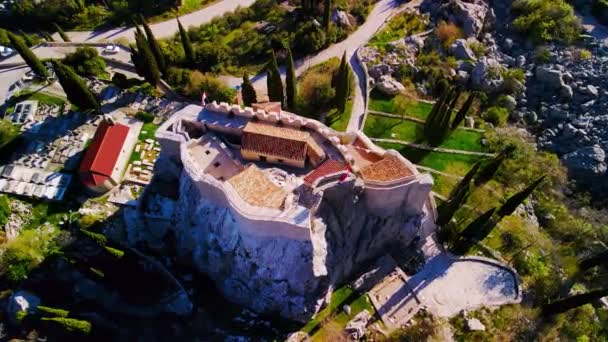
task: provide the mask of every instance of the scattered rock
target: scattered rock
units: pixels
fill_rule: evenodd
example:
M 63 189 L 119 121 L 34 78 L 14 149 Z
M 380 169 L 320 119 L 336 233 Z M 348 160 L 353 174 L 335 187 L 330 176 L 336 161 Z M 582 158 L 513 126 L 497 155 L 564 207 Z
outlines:
M 495 20 L 495 16 L 493 12 L 489 7 L 487 2 L 483 0 L 449 0 L 445 1 L 425 0 L 420 6 L 421 11 L 430 13 L 437 21 L 442 20 L 456 24 L 463 29 L 464 34 L 468 37 L 477 37 L 483 28 L 485 23 L 491 25 Z
M 9 297 L 6 309 L 8 317 L 10 322 L 14 324 L 19 324 L 19 317 L 18 319 L 19 312 L 25 312 L 28 314 L 33 314 L 36 312 L 36 308 L 40 305 L 40 299 L 35 295 L 29 292 L 25 291 L 18 291 Z
M 390 75 L 392 72 L 392 68 L 387 64 L 383 63 L 372 66 L 369 70 L 369 76 L 375 79 L 379 79 L 382 76 L 386 75 Z
M 398 94 L 405 90 L 405 86 L 396 80 L 392 76 L 386 75 L 380 77 L 380 80 L 376 83 L 375 87 L 381 92 L 385 94 L 393 96 Z
M 345 314 L 350 315 L 351 313 L 351 307 L 348 305 L 344 305 L 343 308 L 342 308 Z
M 452 44 L 451 49 L 452 53 L 457 59 L 466 60 L 475 60 L 477 59 L 475 55 L 471 49 L 469 47 L 466 40 L 464 39 L 458 39 Z
M 479 319 L 475 318 L 467 318 L 466 321 L 466 326 L 469 331 L 485 331 L 486 329 L 485 325 L 483 325 Z
M 567 154 L 562 157 L 563 162 L 570 170 L 572 172 L 581 176 L 588 175 L 595 176 L 604 175 L 608 169 L 608 166 L 606 162 L 606 152 L 598 145 L 593 145 L 595 146 L 581 148 L 573 152 Z
M 332 16 L 332 20 L 338 24 L 340 26 L 349 28 L 353 26 L 352 25 L 351 19 L 348 14 L 344 11 L 339 10 L 335 10 Z

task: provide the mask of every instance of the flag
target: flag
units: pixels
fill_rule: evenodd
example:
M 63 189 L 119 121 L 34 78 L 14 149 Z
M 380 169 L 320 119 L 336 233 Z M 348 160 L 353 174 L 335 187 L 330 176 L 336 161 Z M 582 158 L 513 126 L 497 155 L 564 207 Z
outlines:
M 345 173 L 340 177 L 339 182 L 341 183 L 345 181 L 348 177 L 349 174 L 351 170 L 350 164 L 348 163 L 346 164 Z
M 201 99 L 201 105 L 204 106 L 206 105 L 207 101 L 207 96 L 205 91 L 203 91 Z

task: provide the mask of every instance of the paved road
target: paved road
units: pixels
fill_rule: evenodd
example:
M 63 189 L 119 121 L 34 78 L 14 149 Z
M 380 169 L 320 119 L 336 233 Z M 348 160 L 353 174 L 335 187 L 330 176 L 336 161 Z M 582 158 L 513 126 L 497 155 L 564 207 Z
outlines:
M 210 22 L 213 18 L 235 10 L 239 7 L 250 7 L 256 0 L 221 0 L 200 10 L 180 17 L 180 21 L 184 27 L 197 26 Z M 74 42 L 110 42 L 119 39 L 126 39 L 130 41 L 134 41 L 134 28 L 122 27 L 114 29 L 102 31 L 86 31 L 68 32 L 70 39 Z M 149 25 L 157 38 L 165 38 L 170 37 L 179 31 L 175 18 L 167 21 Z

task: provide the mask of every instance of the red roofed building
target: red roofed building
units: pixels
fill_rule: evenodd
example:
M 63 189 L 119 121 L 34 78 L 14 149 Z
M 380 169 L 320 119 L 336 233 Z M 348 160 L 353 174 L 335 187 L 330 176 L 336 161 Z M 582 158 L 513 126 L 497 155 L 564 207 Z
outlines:
M 105 120 L 100 123 L 92 142 L 86 152 L 79 169 L 79 174 L 82 184 L 91 190 L 100 193 L 108 191 L 118 185 L 122 172 L 122 168 L 118 164 L 119 158 L 128 136 L 129 132 L 129 126 L 118 124 Z

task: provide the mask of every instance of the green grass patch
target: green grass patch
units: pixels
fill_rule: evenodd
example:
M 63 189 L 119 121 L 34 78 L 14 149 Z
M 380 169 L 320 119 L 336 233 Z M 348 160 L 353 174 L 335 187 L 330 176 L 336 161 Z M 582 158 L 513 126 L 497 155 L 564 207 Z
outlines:
M 139 141 L 144 141 L 147 139 L 151 139 L 155 140 L 155 133 L 159 126 L 152 123 L 147 123 L 143 125 L 138 138 Z
M 446 172 L 451 169 L 460 170 L 457 174 L 463 177 L 469 169 L 478 161 L 483 157 L 448 153 L 432 152 L 398 144 L 382 143 L 377 144 L 386 149 L 393 149 L 398 151 L 407 159 L 416 164 L 432 168 L 436 170 Z
M 336 310 L 342 307 L 346 301 L 355 291 L 351 288 L 347 286 L 340 288 L 333 292 L 329 305 L 322 310 L 310 321 L 300 330 L 309 334 L 312 332 L 327 318 Z
M 352 113 L 353 101 L 349 100 L 346 105 L 345 112 L 340 112 L 335 108 L 330 111 L 327 116 L 327 122 L 329 127 L 337 131 L 343 132 L 347 129 Z
M 366 309 L 371 315 L 375 315 L 375 310 L 366 294 L 364 294 L 357 297 L 352 301 L 347 300 L 345 304 L 349 305 L 351 309 L 350 315 L 347 315 L 342 309 L 342 307 L 338 308 L 339 312 L 335 312 L 333 316 L 325 321 L 322 325 L 320 329 L 315 332 L 312 336 L 312 341 L 330 341 L 335 340 L 335 333 L 343 331 L 347 323 L 359 313 Z
M 448 197 L 453 188 L 458 184 L 459 180 L 455 178 L 441 175 L 437 174 L 432 174 L 434 181 L 433 191 L 442 196 Z
M 419 14 L 405 11 L 390 20 L 381 31 L 374 36 L 370 42 L 371 46 L 382 48 L 386 47 L 391 42 L 413 34 L 419 33 L 425 30 L 427 25 L 424 19 Z
M 369 104 L 369 110 L 409 116 L 425 120 L 433 107 L 433 104 L 412 99 L 405 95 L 389 96 L 381 93 L 375 89 L 370 93 Z
M 368 136 L 376 138 L 395 139 L 420 144 L 425 144 L 424 129 L 424 125 L 411 121 L 375 115 L 368 115 L 365 126 L 364 131 Z M 481 145 L 482 133 L 460 129 L 455 129 L 439 147 L 443 148 L 466 151 L 483 152 L 488 150 Z

